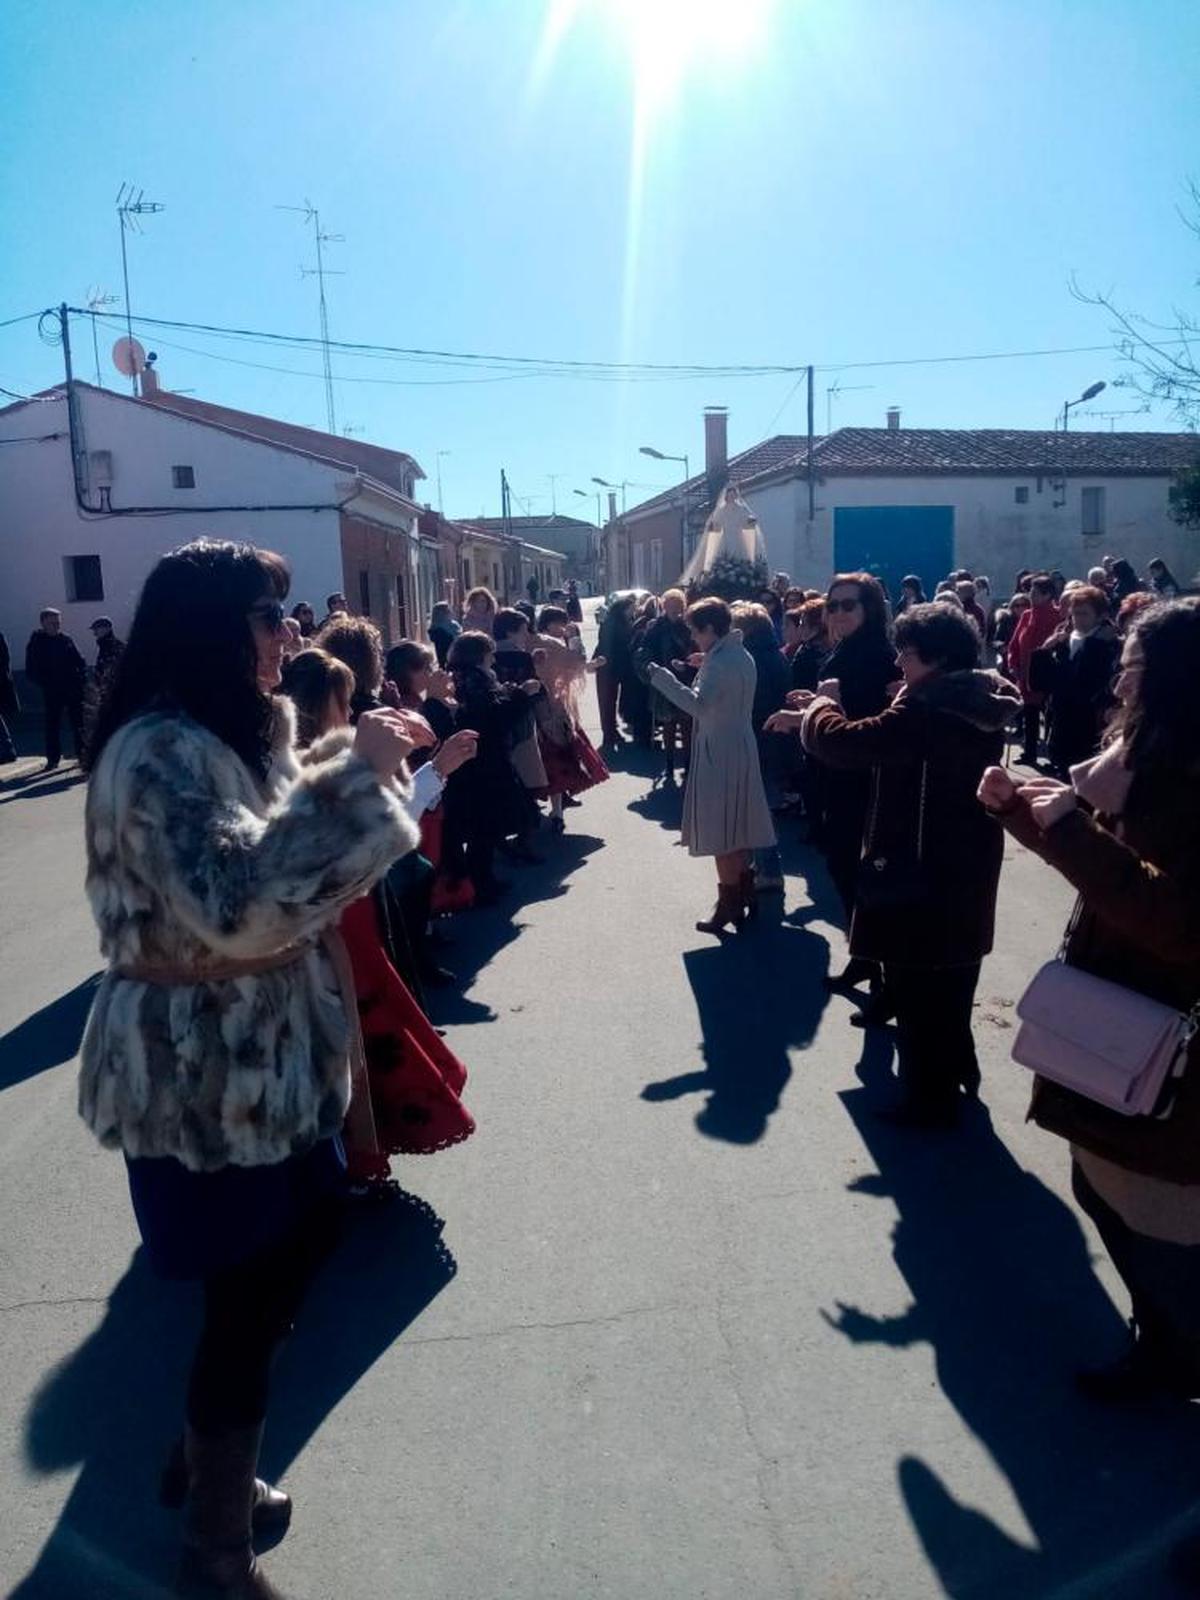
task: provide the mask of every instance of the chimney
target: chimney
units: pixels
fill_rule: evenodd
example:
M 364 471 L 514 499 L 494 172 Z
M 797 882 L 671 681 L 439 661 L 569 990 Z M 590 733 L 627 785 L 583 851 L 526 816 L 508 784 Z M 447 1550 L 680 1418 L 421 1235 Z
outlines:
M 888 407 L 886 415 L 888 431 L 900 431 L 900 408 L 896 406 Z
M 140 392 L 143 397 L 160 393 L 160 384 L 155 365 L 158 356 L 152 351 L 147 357 L 146 364 L 140 375 Z
M 728 474 L 727 469 L 727 410 L 723 407 L 711 406 L 705 408 L 704 416 L 705 438 L 705 470 L 710 490 L 714 493 L 723 486 Z

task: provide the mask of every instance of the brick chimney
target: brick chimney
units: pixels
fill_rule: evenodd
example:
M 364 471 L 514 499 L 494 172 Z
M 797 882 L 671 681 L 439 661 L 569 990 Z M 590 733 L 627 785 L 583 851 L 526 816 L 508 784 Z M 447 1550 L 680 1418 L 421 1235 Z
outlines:
M 711 406 L 705 408 L 704 416 L 705 438 L 705 471 L 710 491 L 713 495 L 723 486 L 728 477 L 727 456 L 727 408 Z
M 901 415 L 900 408 L 896 406 L 888 407 L 886 415 L 888 431 L 900 431 L 900 419 Z

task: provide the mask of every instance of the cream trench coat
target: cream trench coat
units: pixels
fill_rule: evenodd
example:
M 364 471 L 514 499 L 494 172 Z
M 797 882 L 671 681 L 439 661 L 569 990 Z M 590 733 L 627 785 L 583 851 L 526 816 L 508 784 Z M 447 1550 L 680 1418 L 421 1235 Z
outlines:
M 716 642 L 706 656 L 693 687 L 684 686 L 666 667 L 655 664 L 649 673 L 653 688 L 692 717 L 695 725 L 683 809 L 682 837 L 692 856 L 718 855 L 773 846 L 777 839 L 764 791 L 751 717 L 756 685 L 755 663 L 743 646 L 741 632 L 735 629 Z

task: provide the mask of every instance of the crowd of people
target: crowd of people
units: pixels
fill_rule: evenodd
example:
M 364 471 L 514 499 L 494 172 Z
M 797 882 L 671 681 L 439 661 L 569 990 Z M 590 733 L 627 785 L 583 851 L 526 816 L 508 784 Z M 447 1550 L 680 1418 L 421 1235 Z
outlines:
M 464 1067 L 427 1014 L 427 988 L 455 981 L 440 964 L 435 915 L 501 897 L 496 857 L 527 863 L 565 827 L 565 810 L 609 772 L 584 730 L 579 693 L 594 672 L 607 751 L 631 738 L 661 751 L 664 786 L 683 776 L 682 835 L 691 854 L 715 859 L 717 902 L 701 931 L 741 930 L 783 882 L 779 832 L 793 826 L 822 854 L 846 920 L 850 961 L 827 985 L 859 997 L 862 1027 L 895 1023 L 900 1100 L 880 1112 L 907 1130 L 951 1129 L 982 1089 L 971 1019 L 981 962 L 991 948 L 1005 831 L 1065 877 L 1080 894 L 1062 954 L 1066 969 L 1189 1018 L 1153 1114 L 1128 1116 L 1039 1064 L 1032 1117 L 1070 1142 L 1073 1186 L 1131 1293 L 1134 1338 L 1119 1364 L 1082 1379 L 1099 1400 L 1200 1396 L 1200 712 L 1188 686 L 1200 675 L 1200 600 L 1131 587 L 1119 561 L 1071 582 L 1054 573 L 1021 573 L 1007 606 L 994 605 L 987 579 L 953 572 L 929 599 L 911 577 L 894 605 L 871 573 L 838 573 L 822 593 L 777 579 L 759 598 L 730 602 L 707 595 L 616 596 L 589 662 L 573 595 L 505 608 L 484 588 L 430 617 L 430 644 L 405 639 L 385 652 L 378 630 L 332 594 L 321 622 L 304 602 L 287 609 L 288 568 L 268 550 L 201 540 L 163 557 L 147 580 L 125 646 L 112 651 L 88 733 L 87 888 L 108 963 L 81 1049 L 80 1113 L 101 1142 L 123 1152 L 136 1222 L 155 1270 L 204 1284 L 204 1321 L 187 1389 L 182 1436 L 162 1470 L 163 1503 L 185 1509 L 178 1593 L 271 1600 L 254 1540 L 290 1517 L 288 1497 L 256 1477 L 271 1358 L 349 1208 L 386 1193 L 392 1155 L 438 1150 L 472 1135 Z M 1086 1026 L 1066 1007 L 1063 1051 L 1086 1055 Z M 1005 751 L 1016 733 L 1025 746 L 1011 772 Z M 39 632 L 63 637 L 49 612 Z
M 827 987 L 868 990 L 853 1021 L 864 1027 L 894 1023 L 899 1099 L 876 1114 L 908 1130 L 951 1130 L 982 1088 L 971 1017 L 982 961 L 992 947 L 1005 831 L 1062 875 L 1079 896 L 1059 958 L 1029 986 L 1015 1058 L 1035 1070 L 1032 1120 L 1069 1142 L 1075 1198 L 1094 1222 L 1131 1299 L 1131 1342 L 1116 1364 L 1079 1373 L 1085 1395 L 1119 1403 L 1200 1398 L 1200 699 L 1200 597 L 1186 596 L 1160 561 L 1141 585 L 1127 561 L 1108 558 L 1084 577 L 1021 571 L 1008 604 L 995 606 L 988 578 L 954 571 L 927 597 L 919 578 L 906 576 L 896 606 L 869 572 L 838 573 L 823 594 L 794 589 L 783 574 L 757 601 L 620 597 L 605 619 L 609 681 L 601 686 L 606 744 L 620 738 L 618 710 L 634 739 L 652 745 L 661 726 L 664 781 L 673 782 L 678 739 L 661 724 L 660 701 L 686 715 L 683 837 L 693 854 L 715 857 L 719 903 L 701 931 L 739 928 L 754 913 L 756 896 L 779 889 L 775 829 L 796 810 L 823 856 L 845 916 L 851 960 Z M 1179 1570 L 1200 1588 L 1200 1548 L 1180 1552 Z

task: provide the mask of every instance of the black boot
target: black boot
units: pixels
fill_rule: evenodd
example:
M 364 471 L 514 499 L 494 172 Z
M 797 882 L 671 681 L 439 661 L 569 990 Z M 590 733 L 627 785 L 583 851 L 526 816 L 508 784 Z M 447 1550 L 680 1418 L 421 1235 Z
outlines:
M 828 975 L 823 981 L 825 987 L 831 990 L 837 990 L 856 987 L 865 982 L 869 984 L 873 992 L 878 988 L 881 982 L 881 973 L 878 963 L 861 957 L 852 957 L 841 973 Z
M 280 1536 L 290 1523 L 293 1507 L 290 1496 L 257 1476 L 254 1485 L 251 1511 L 253 1532 L 256 1537 Z M 160 1478 L 159 1491 L 160 1504 L 168 1510 L 182 1510 L 187 1500 L 189 1477 L 184 1437 L 174 1440 Z
M 1086 1398 L 1101 1403 L 1116 1405 L 1137 1405 L 1165 1399 L 1185 1401 L 1200 1397 L 1200 1380 L 1184 1371 L 1161 1339 L 1151 1337 L 1131 1319 L 1131 1343 L 1125 1352 L 1115 1361 L 1104 1366 L 1080 1370 L 1075 1376 L 1076 1387 Z
M 710 919 L 698 921 L 695 926 L 698 932 L 719 933 L 727 926 L 739 928 L 746 918 L 746 912 L 741 891 L 740 885 L 719 884 L 717 903 Z
M 187 1428 L 185 1443 L 189 1488 L 183 1549 L 174 1592 L 188 1600 L 287 1600 L 259 1568 L 251 1545 L 251 1514 L 256 1482 L 256 1468 L 262 1429 L 260 1424 L 209 1435 Z

